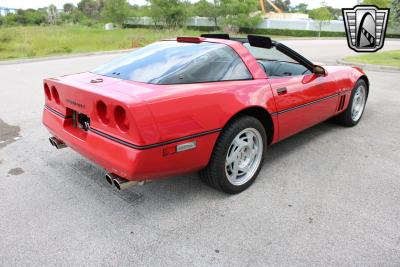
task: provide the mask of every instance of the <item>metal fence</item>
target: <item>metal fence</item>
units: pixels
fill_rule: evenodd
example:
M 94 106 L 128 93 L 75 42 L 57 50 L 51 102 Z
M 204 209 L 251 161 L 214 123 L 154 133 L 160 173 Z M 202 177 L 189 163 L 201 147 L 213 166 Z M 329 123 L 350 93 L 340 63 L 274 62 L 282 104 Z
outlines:
M 298 30 L 302 30 L 319 31 L 319 23 L 311 19 L 264 19 L 260 24 L 255 27 L 257 29 L 279 29 Z M 188 19 L 186 26 L 205 27 L 213 27 L 215 26 L 213 21 L 206 17 L 193 17 Z M 344 23 L 342 20 L 332 20 L 322 26 L 322 31 L 331 32 L 345 32 Z M 150 17 L 137 17 L 135 18 L 130 18 L 127 22 L 128 25 L 137 26 L 146 26 L 155 25 Z M 388 27 L 388 33 L 396 34 L 400 34 L 400 27 L 394 25 Z
M 261 29 L 279 29 L 300 30 L 304 30 L 319 31 L 319 23 L 310 19 L 265 19 L 259 24 L 254 28 Z M 206 17 L 193 17 L 188 19 L 187 26 L 208 27 L 214 27 L 214 22 Z M 343 21 L 336 20 L 332 20 L 322 26 L 322 31 L 337 32 L 344 32 L 345 30 Z M 146 26 L 155 25 L 150 17 L 138 17 L 136 18 L 130 18 L 127 22 L 128 25 L 141 26 Z

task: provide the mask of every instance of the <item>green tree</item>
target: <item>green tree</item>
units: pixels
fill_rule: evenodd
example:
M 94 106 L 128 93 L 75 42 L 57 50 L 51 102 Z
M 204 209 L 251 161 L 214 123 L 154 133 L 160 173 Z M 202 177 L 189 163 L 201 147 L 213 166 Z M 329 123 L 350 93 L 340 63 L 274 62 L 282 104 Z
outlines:
M 11 26 L 17 25 L 17 14 L 12 13 L 8 13 L 3 19 L 4 21 L 4 25 Z
M 145 5 L 141 6 L 135 4 L 131 6 L 130 12 L 130 16 L 135 17 L 140 17 L 149 16 L 150 12 L 149 11 L 149 7 Z
M 375 5 L 381 8 L 385 8 L 390 7 L 391 3 L 391 1 L 389 0 L 363 0 L 361 4 L 364 5 Z
M 290 8 L 291 2 L 290 0 L 273 0 L 272 2 L 280 9 L 285 12 L 289 12 Z M 266 8 L 271 11 L 274 11 L 274 9 L 271 4 L 267 1 L 266 2 Z
M 118 25 L 122 25 L 126 19 L 129 15 L 130 11 L 130 6 L 127 0 L 106 0 L 104 4 L 104 7 L 102 11 L 102 17 L 107 20 L 112 22 Z
M 70 17 L 71 21 L 75 24 L 79 23 L 84 20 L 86 19 L 86 17 L 81 10 L 77 9 L 75 9 L 71 12 Z
M 342 10 L 337 8 L 334 8 L 330 6 L 325 6 L 327 7 L 334 18 L 335 19 L 339 19 L 340 16 L 342 16 Z
M 47 8 L 43 9 L 34 10 L 36 9 L 30 9 L 22 10 L 24 9 L 19 9 L 14 13 L 10 13 L 5 16 L 0 16 L 3 25 L 11 26 L 18 25 L 40 25 L 46 23 L 47 23 L 47 19 L 48 17 L 47 12 Z
M 231 31 L 238 31 L 242 28 L 253 28 L 262 21 L 261 15 L 259 11 L 259 4 L 258 0 L 221 0 L 221 13 L 223 16 L 223 24 Z
M 73 4 L 69 3 L 65 3 L 63 6 L 63 9 L 64 13 L 69 14 L 71 14 L 74 9 L 76 9 L 76 8 Z
M 39 25 L 47 22 L 47 13 L 41 10 L 28 9 L 26 10 L 18 9 L 15 15 L 15 20 L 16 24 L 23 25 Z
M 87 22 L 88 18 L 82 13 L 82 11 L 75 7 L 68 12 L 68 13 L 64 11 L 63 13 L 59 14 L 59 19 L 60 19 L 62 23 L 71 23 L 75 24 L 80 23 L 86 20 Z
M 400 23 L 400 0 L 393 0 L 392 5 L 392 9 L 393 15 L 392 17 L 396 23 Z
M 175 28 L 184 26 L 186 22 L 187 16 L 187 12 L 184 3 L 178 0 L 147 0 L 150 4 L 150 15 L 154 22 L 156 26 L 163 25 Z
M 104 6 L 104 1 L 102 0 L 81 0 L 78 4 L 78 9 L 86 16 L 90 18 L 97 19 L 99 19 L 101 11 Z
M 23 25 L 27 25 L 28 24 L 25 14 L 25 10 L 21 9 L 18 9 L 16 12 L 16 16 L 15 20 L 17 24 Z
M 292 7 L 291 12 L 300 13 L 302 13 L 307 14 L 308 12 L 308 4 L 302 3 L 299 4 L 293 8 Z
M 27 20 L 29 24 L 41 25 L 46 23 L 46 13 L 44 9 L 40 10 L 28 9 L 26 12 Z
M 334 19 L 334 17 L 331 13 L 329 9 L 325 6 L 319 8 L 311 10 L 309 13 L 310 18 L 318 22 L 319 30 L 318 36 L 321 37 L 322 28 L 324 25 L 328 25 L 330 22 L 330 20 Z
M 218 0 L 214 0 L 213 2 L 210 2 L 206 0 L 201 0 L 195 4 L 194 7 L 194 14 L 195 16 L 206 17 L 213 21 L 214 23 L 215 28 L 218 28 L 218 16 L 219 18 L 221 12 L 220 8 L 220 4 Z

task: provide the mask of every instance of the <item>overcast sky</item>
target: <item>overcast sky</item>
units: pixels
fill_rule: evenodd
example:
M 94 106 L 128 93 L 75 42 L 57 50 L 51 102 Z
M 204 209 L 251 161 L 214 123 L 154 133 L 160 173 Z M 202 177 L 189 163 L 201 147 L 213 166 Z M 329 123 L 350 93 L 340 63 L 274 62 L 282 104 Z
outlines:
M 0 6 L 15 8 L 24 8 L 22 9 L 31 8 L 36 8 L 43 7 L 47 6 L 51 4 L 55 4 L 58 8 L 62 8 L 63 4 L 67 2 L 77 4 L 80 0 L 0 0 Z M 357 4 L 357 0 L 324 0 L 329 5 L 338 8 L 348 7 L 352 7 Z M 309 7 L 312 8 L 319 7 L 322 1 L 320 0 L 291 0 L 292 6 L 301 3 L 308 3 Z M 145 4 L 147 0 L 128 0 L 132 4 Z M 191 0 L 192 2 L 196 2 L 196 0 Z

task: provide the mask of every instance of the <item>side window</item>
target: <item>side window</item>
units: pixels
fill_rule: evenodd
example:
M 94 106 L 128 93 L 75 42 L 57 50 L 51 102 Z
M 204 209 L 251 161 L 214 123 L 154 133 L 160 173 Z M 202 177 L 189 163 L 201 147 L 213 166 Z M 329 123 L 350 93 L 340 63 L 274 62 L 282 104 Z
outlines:
M 176 71 L 176 72 L 161 78 L 158 82 L 160 84 L 185 84 L 205 82 L 225 81 L 236 80 L 246 80 L 253 79 L 247 68 L 239 56 L 228 46 L 224 46 L 218 49 L 211 50 L 194 58 L 183 67 Z
M 298 62 L 279 51 L 276 48 L 266 49 L 249 46 L 251 45 L 247 43 L 244 45 L 256 59 L 259 64 L 266 73 L 268 77 L 272 78 L 277 77 L 284 77 L 297 76 L 311 74 L 311 71 L 304 66 Z

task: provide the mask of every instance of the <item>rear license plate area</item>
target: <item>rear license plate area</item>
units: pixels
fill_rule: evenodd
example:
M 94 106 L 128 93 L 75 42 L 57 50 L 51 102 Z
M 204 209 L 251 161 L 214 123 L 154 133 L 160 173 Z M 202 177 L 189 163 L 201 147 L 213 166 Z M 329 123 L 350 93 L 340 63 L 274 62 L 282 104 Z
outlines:
M 80 113 L 76 111 L 72 111 L 72 125 L 74 128 L 78 128 L 83 130 L 84 131 L 88 131 L 90 128 L 90 119 L 86 114 Z

